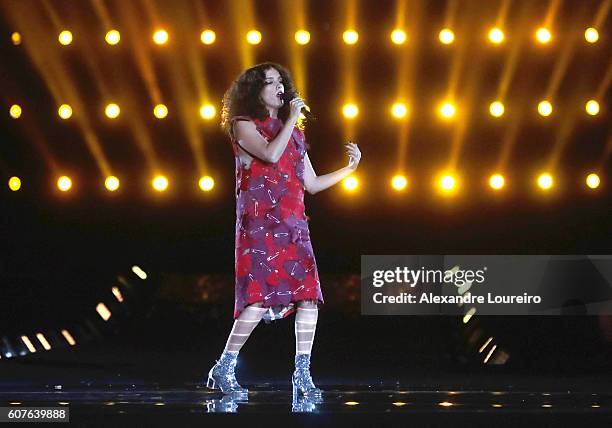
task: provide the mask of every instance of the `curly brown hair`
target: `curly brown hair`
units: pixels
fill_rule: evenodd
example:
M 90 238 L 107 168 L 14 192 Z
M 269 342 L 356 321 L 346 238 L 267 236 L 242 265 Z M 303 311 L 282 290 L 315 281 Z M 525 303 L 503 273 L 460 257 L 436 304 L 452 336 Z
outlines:
M 266 119 L 269 115 L 268 111 L 260 97 L 261 91 L 265 85 L 265 74 L 268 69 L 273 68 L 277 70 L 282 78 L 285 93 L 295 97 L 300 97 L 299 93 L 295 87 L 290 73 L 286 68 L 276 63 L 270 62 L 264 62 L 247 69 L 239 76 L 234 81 L 224 95 L 221 118 L 221 126 L 231 137 L 231 118 L 242 115 L 261 120 Z M 290 112 L 290 108 L 289 103 L 284 103 L 282 107 L 278 110 L 278 118 L 285 122 L 289 116 Z M 303 129 L 303 121 L 299 119 L 299 127 Z

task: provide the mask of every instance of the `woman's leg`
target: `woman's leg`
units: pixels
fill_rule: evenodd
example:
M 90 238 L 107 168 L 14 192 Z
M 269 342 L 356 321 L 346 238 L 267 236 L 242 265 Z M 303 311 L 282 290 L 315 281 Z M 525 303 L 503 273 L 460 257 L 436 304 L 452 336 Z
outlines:
M 209 372 L 207 386 L 214 389 L 220 388 L 225 393 L 232 393 L 236 392 L 247 393 L 248 389 L 241 387 L 235 377 L 235 368 L 239 352 L 256 326 L 260 321 L 267 308 L 263 308 L 261 303 L 254 303 L 244 308 L 239 317 L 235 320 L 224 349 L 219 359 Z
M 296 354 L 310 354 L 312 349 L 315 333 L 318 317 L 318 309 L 317 304 L 310 300 L 303 300 L 298 302 L 298 307 L 295 318 L 295 322 Z
M 306 396 L 317 396 L 321 395 L 322 391 L 314 385 L 310 372 L 310 359 L 316 328 L 318 317 L 318 307 L 315 301 L 303 300 L 298 302 L 298 307 L 295 319 L 295 335 L 296 343 L 295 370 L 292 378 L 293 390 L 294 395 L 299 392 Z
M 224 351 L 235 353 L 238 353 L 262 318 L 264 314 L 268 309 L 263 307 L 261 302 L 257 302 L 245 307 L 237 319 L 235 319 L 233 326 L 226 343 Z

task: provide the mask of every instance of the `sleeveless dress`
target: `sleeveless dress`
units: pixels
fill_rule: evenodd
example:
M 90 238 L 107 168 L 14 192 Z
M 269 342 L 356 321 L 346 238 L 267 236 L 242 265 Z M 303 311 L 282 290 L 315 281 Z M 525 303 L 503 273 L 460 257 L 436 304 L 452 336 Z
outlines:
M 286 317 L 296 311 L 295 302 L 307 299 L 316 301 L 317 305 L 324 304 L 316 262 L 310 238 L 309 227 L 304 204 L 304 157 L 308 147 L 303 131 L 294 126 L 290 140 L 277 163 L 266 162 L 251 154 L 232 136 L 231 141 L 235 158 L 236 172 L 235 295 L 234 320 L 248 304 L 263 302 L 263 306 L 270 309 L 263 316 L 265 323 Z M 236 120 L 252 120 L 258 132 L 268 141 L 273 140 L 284 125 L 280 119 L 268 117 L 264 120 L 252 119 L 245 116 L 232 117 L 231 129 Z M 238 145 L 253 158 L 249 168 L 240 160 Z

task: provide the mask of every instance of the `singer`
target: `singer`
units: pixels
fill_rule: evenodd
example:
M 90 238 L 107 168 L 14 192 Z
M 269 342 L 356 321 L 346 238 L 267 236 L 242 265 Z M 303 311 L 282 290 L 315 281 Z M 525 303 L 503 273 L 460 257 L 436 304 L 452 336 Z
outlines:
M 319 305 L 324 304 L 316 262 L 309 234 L 309 217 L 305 214 L 304 191 L 314 194 L 335 185 L 357 168 L 362 157 L 358 146 L 351 142 L 345 145 L 349 158 L 348 165 L 328 174 L 317 176 L 308 156 L 303 123 L 300 119 L 300 113 L 305 106 L 295 87 L 290 74 L 282 65 L 266 62 L 249 68 L 238 77 L 223 96 L 222 126 L 229 135 L 235 159 L 236 174 L 235 287 L 234 323 L 220 358 L 208 373 L 207 387 L 220 390 L 224 393 L 249 393 L 236 380 L 234 371 L 240 350 L 262 318 L 267 322 L 284 318 L 295 312 L 295 369 L 292 376 L 293 394 L 308 397 L 320 397 L 323 391 L 314 385 L 310 372 L 310 358 L 317 322 Z

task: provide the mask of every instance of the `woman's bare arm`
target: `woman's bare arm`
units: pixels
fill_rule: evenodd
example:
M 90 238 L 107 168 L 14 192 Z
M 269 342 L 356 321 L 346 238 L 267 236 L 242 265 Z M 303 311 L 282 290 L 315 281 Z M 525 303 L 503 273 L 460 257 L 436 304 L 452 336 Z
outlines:
M 234 134 L 240 145 L 254 155 L 263 160 L 268 162 L 275 163 L 279 160 L 287 145 L 296 122 L 296 119 L 290 116 L 277 136 L 269 142 L 265 140 L 257 130 L 253 121 L 237 121 L 234 125 Z
M 317 176 L 307 153 L 305 155 L 305 161 L 304 182 L 305 188 L 310 194 L 314 194 L 330 187 L 336 184 L 344 178 L 352 173 L 356 169 L 362 155 L 356 145 L 355 145 L 348 148 L 349 156 L 349 165 L 327 174 Z

